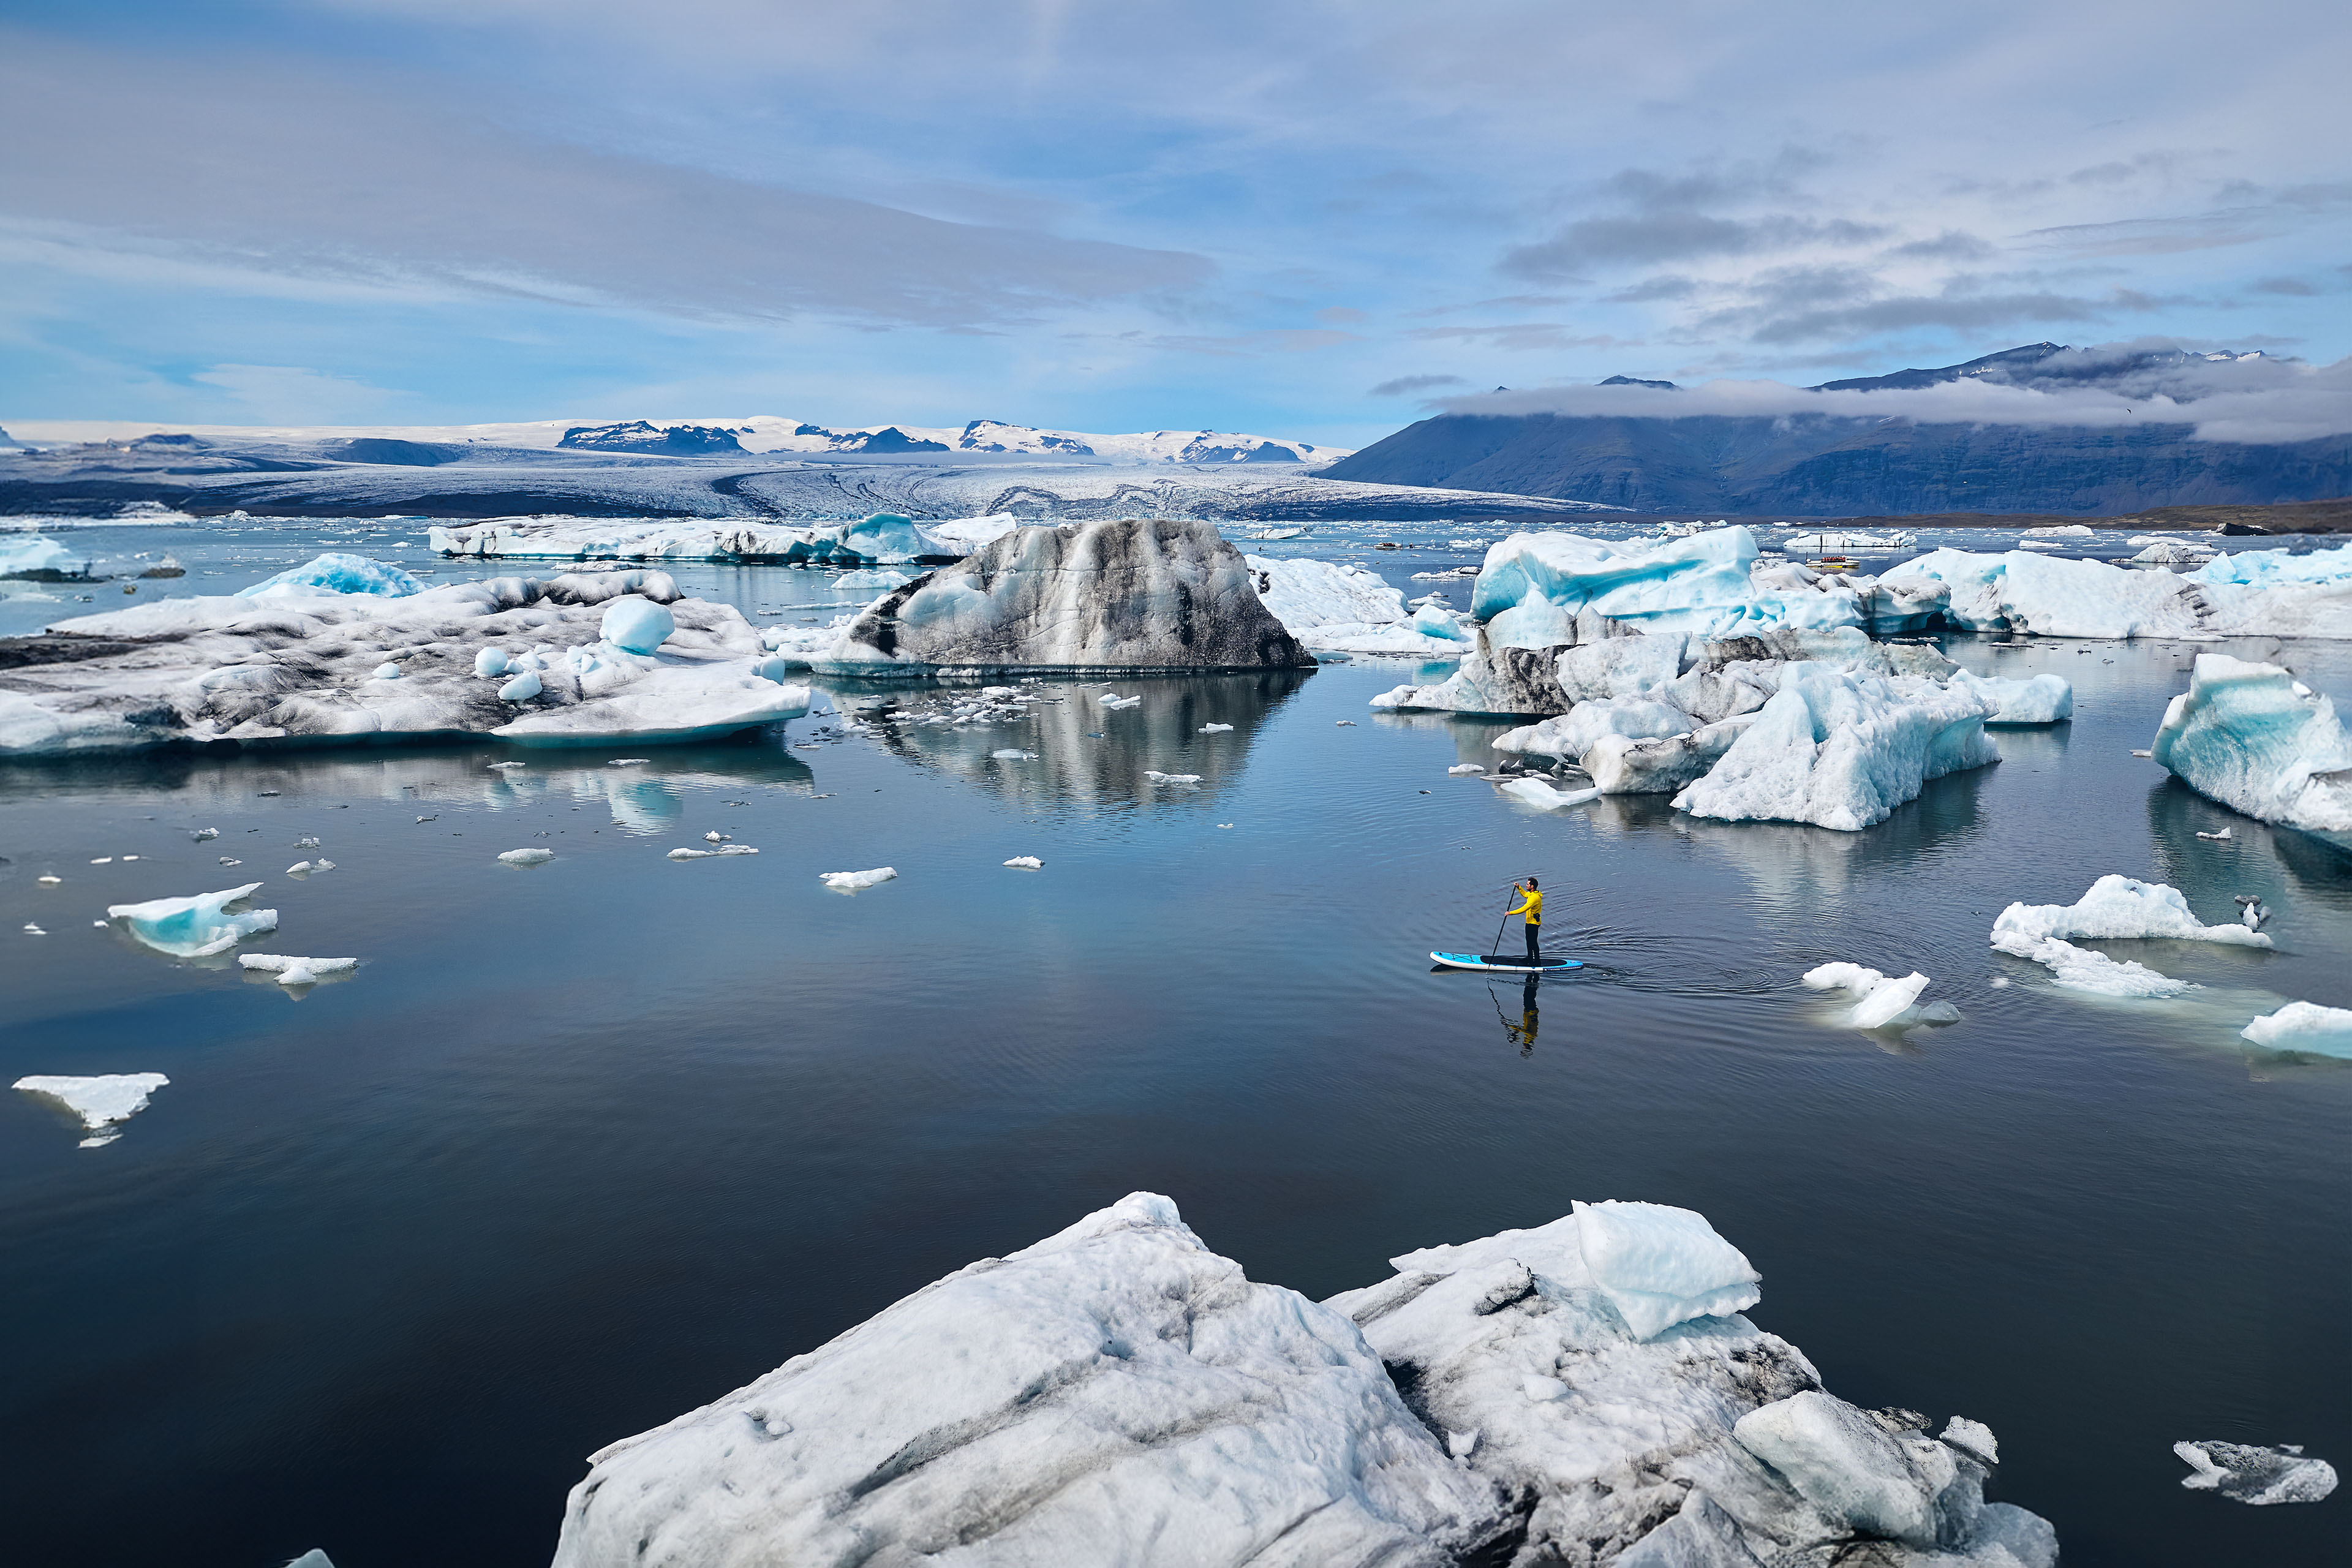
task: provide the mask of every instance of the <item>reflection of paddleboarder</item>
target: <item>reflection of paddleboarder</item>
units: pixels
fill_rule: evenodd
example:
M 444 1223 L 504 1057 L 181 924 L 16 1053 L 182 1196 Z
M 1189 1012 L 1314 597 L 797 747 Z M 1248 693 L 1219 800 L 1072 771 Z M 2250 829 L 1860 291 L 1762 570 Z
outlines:
M 1539 942 L 1543 898 L 1538 879 L 1531 875 L 1524 884 L 1514 881 L 1513 888 L 1521 895 L 1522 902 L 1507 911 L 1507 918 L 1513 914 L 1524 914 L 1527 960 L 1532 964 L 1540 961 Z
M 1538 1016 L 1537 998 L 1539 976 L 1530 973 L 1523 984 L 1522 1000 L 1523 1012 L 1520 1023 L 1516 1026 L 1506 1024 L 1507 1037 L 1520 1044 L 1523 1057 L 1530 1055 L 1538 1036 Z

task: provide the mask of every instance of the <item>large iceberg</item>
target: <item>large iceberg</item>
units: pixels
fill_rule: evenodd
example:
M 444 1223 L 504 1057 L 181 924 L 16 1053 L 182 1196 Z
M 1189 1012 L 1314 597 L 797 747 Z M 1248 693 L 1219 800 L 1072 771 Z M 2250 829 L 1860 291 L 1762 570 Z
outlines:
M 596 1453 L 567 1502 L 555 1568 L 743 1568 L 929 1561 L 1043 1568 L 1080 1562 L 1179 1568 L 1402 1568 L 1475 1561 L 1613 1563 L 1654 1568 L 1868 1560 L 1880 1568 L 2051 1568 L 2057 1551 L 2049 1525 L 2021 1509 L 1981 1501 L 1996 1446 L 1982 1426 L 1956 1419 L 1934 1440 L 1900 1412 L 1863 1412 L 1829 1397 L 1802 1353 L 1736 1314 L 1756 1299 L 1755 1270 L 1696 1214 L 1647 1204 L 1590 1204 L 1551 1225 L 1399 1257 L 1390 1281 L 1318 1303 L 1244 1275 L 1200 1242 L 1166 1198 L 1139 1193 L 1032 1247 L 959 1270 L 728 1396 Z M 1794 1409 L 1738 1432 L 1742 1419 L 1799 1397 Z M 1858 1422 L 1884 1431 L 1884 1445 L 1855 1436 Z
M 2352 743 L 2328 697 L 2315 694 L 2281 667 L 2204 653 L 2195 660 L 2189 691 L 2172 699 L 2151 746 L 2152 758 L 2198 792 L 2255 818 L 2321 833 L 2352 833 Z
M 1139 1193 L 1031 1247 L 951 1274 L 731 1394 L 599 1453 L 567 1500 L 554 1568 L 744 1568 L 941 1560 L 1003 1564 L 1415 1565 L 1436 1568 L 1502 1534 L 1507 1518 L 1486 1479 L 1454 1466 L 1399 1396 L 1380 1363 L 1346 1316 L 1276 1286 L 1255 1283 L 1199 1241 L 1167 1198 Z
M 635 571 L 454 584 L 410 594 L 309 592 L 169 600 L 55 624 L 43 637 L 21 640 L 0 672 L 0 755 L 39 755 L 196 743 L 348 743 L 491 734 L 527 746 L 698 739 L 794 718 L 807 711 L 808 689 L 778 681 L 782 669 L 736 608 L 683 597 L 666 573 Z
M 2117 997 L 2147 998 L 2176 996 L 2192 988 L 2190 984 L 2168 976 L 2132 961 L 2122 961 L 2074 945 L 2079 941 L 2171 939 L 2264 948 L 2273 946 L 2272 938 L 2243 924 L 2207 925 L 2197 920 L 2178 889 L 2112 874 L 2101 877 L 2080 900 L 2072 906 L 2011 904 L 1997 918 L 1990 937 L 1994 949 L 2048 967 L 2061 987 Z
M 1490 546 L 1477 578 L 1470 614 L 1486 626 L 1495 646 L 1538 648 L 1568 643 L 1580 614 L 1598 616 L 1647 632 L 1682 632 L 1718 639 L 1782 626 L 1821 629 L 1861 624 L 1863 611 L 1855 595 L 1841 590 L 1762 588 L 1750 577 L 1759 552 L 1748 528 L 1734 526 L 1663 541 L 1605 542 L 1567 532 L 1516 533 Z
M 91 575 L 92 563 L 87 554 L 76 552 L 58 540 L 37 533 L 0 535 L 0 580 L 61 581 L 85 580 Z
M 2018 632 L 2064 637 L 2200 637 L 2240 635 L 2352 638 L 2352 545 L 2296 555 L 2281 549 L 2195 557 L 2202 563 L 2179 574 L 2157 566 L 2133 569 L 2097 560 L 2054 558 L 2027 551 L 1990 553 L 1944 548 L 1924 553 L 1868 581 L 1864 595 L 1872 625 L 1880 631 L 1925 627 L 1937 621 L 1966 630 Z M 2182 558 L 2176 552 L 2155 557 L 2160 561 Z
M 955 564 L 926 574 L 869 605 L 812 666 L 826 673 L 894 677 L 1051 670 L 1144 671 L 1272 668 L 1310 666 L 1316 661 L 1261 601 L 1247 563 L 1210 522 L 1151 520 L 1021 528 Z
M 1731 820 L 1787 820 L 1852 831 L 1875 824 L 1917 795 L 1927 780 L 2000 761 L 1998 749 L 1983 730 L 1993 710 L 1986 699 L 1921 677 L 1858 676 L 1822 664 L 1800 663 L 1783 669 L 1778 689 L 1705 776 L 1680 791 L 1673 805 L 1695 816 Z
M 1310 652 L 1454 658 L 1464 652 L 1464 633 L 1456 617 L 1433 603 L 1409 613 L 1401 594 L 1377 574 L 1361 567 L 1314 560 L 1244 556 L 1262 603 Z
M 204 957 L 224 952 L 248 937 L 275 930 L 278 920 L 276 910 L 235 910 L 264 885 L 257 882 L 203 895 L 166 898 L 108 907 L 108 918 L 121 921 L 133 937 L 150 948 L 180 957 Z
M 433 527 L 428 539 L 433 550 L 448 556 L 568 560 L 722 561 L 748 563 L 860 566 L 953 562 L 1023 524 L 1012 513 L 919 522 L 902 514 L 883 511 L 853 522 L 793 524 L 692 519 L 616 520 L 574 517 L 493 519 L 479 523 Z

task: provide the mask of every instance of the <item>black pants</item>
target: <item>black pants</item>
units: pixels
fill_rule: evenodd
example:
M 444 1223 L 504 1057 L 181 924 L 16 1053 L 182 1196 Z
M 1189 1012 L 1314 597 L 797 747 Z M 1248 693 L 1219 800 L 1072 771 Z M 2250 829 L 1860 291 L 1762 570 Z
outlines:
M 1525 924 L 1527 959 L 1531 963 L 1539 961 L 1539 948 L 1540 924 L 1531 921 Z

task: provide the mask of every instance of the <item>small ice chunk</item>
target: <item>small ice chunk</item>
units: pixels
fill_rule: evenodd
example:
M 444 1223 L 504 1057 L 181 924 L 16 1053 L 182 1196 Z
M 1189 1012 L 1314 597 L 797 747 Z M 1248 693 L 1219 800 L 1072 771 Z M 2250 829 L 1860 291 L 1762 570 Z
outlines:
M 1444 1435 L 1449 1458 L 1463 1459 L 1469 1458 L 1475 1449 L 1481 1435 L 1480 1431 L 1475 1429 L 1465 1433 L 1447 1429 Z
M 80 1148 L 97 1147 L 111 1142 L 120 1135 L 120 1125 L 146 1108 L 152 1091 L 170 1083 L 161 1072 L 87 1076 L 31 1075 L 16 1079 L 14 1089 L 54 1100 L 79 1116 L 86 1131 L 92 1134 L 82 1141 Z
M 355 971 L 358 960 L 352 957 L 331 958 L 263 954 L 239 954 L 238 963 L 244 970 L 272 973 L 280 984 L 289 986 L 312 984 L 327 975 L 350 973 Z
M 1041 858 L 1032 856 L 1021 856 L 1008 859 L 1003 863 L 1004 867 L 1034 870 L 1042 869 L 1043 864 Z
M 868 889 L 897 877 L 895 868 L 884 867 L 866 870 L 832 872 L 821 874 L 821 879 L 828 889 L 837 891 L 851 893 Z
M 45 874 L 37 879 L 41 885 L 57 885 L 61 884 L 62 879 L 53 874 Z
M 1335 721 L 1337 727 L 1358 727 L 1355 721 L 1341 720 Z
M 1913 1006 L 1920 994 L 1929 983 L 1929 977 L 1916 972 L 1903 979 L 1887 981 L 1874 989 L 1853 1011 L 1851 1021 L 1855 1028 L 1873 1029 L 1885 1026 Z
M 200 957 L 223 952 L 248 936 L 277 929 L 278 913 L 274 909 L 232 912 L 229 907 L 248 898 L 264 885 L 257 882 L 206 894 L 108 907 L 108 919 L 125 921 L 132 937 L 158 951 L 184 957 Z
M 1171 773 L 1151 770 L 1145 770 L 1143 777 L 1155 783 L 1183 784 L 1194 784 L 1201 782 L 1202 775 L 1191 773 Z
M 1017 748 L 1008 748 L 992 751 L 992 760 L 1034 760 L 1034 754 Z
M 203 842 L 217 838 L 220 831 L 215 827 L 207 827 L 196 831 L 192 835 L 194 842 Z
M 488 678 L 507 674 L 510 664 L 509 655 L 503 649 L 493 646 L 482 648 L 476 655 L 474 668 L 477 677 Z
M 715 844 L 726 842 L 731 839 L 731 836 L 720 833 L 716 830 L 709 830 L 703 836 L 706 841 Z
M 2241 1037 L 2272 1050 L 2306 1053 L 2352 1059 L 2352 1011 L 2296 1000 L 2286 1004 L 2272 1014 L 2255 1017 L 2241 1032 Z
M 217 863 L 224 867 L 232 867 L 241 864 L 241 859 L 236 858 L 220 857 Z
M 1994 1434 L 1983 1424 L 1954 1415 L 1948 1423 L 1938 1440 L 1973 1456 L 1988 1466 L 1997 1466 L 1999 1462 L 1998 1444 Z
M 2173 1445 L 2174 1452 L 2196 1472 L 2181 1479 L 2184 1489 L 2218 1491 L 2221 1495 L 2253 1506 L 2322 1501 L 2336 1489 L 2337 1474 L 2328 1462 L 2303 1454 L 2301 1444 L 2264 1447 L 2213 1441 L 2181 1441 Z
M 2226 826 L 2218 832 L 2209 832 L 2199 830 L 2196 835 L 2197 838 L 2211 841 L 2230 841 L 2232 837 L 2232 828 Z
M 113 863 L 113 857 L 110 856 L 92 858 L 89 863 L 92 865 L 102 865 Z
M 652 656 L 677 627 L 671 610 L 639 595 L 625 595 L 611 601 L 599 623 L 602 639 L 629 653 Z
M 703 858 L 757 855 L 760 850 L 751 847 L 730 843 L 708 850 L 687 847 L 677 848 L 668 852 L 667 858 L 676 861 L 698 860 Z
M 1213 733 L 1228 732 L 1234 730 L 1234 726 L 1231 724 L 1212 722 L 1202 727 L 1199 732 L 1205 734 Z
M 502 852 L 496 858 L 503 864 L 522 867 L 533 867 L 545 864 L 556 858 L 552 850 L 542 847 L 526 847 Z
M 1449 767 L 1447 771 L 1450 776 L 1472 775 L 1484 773 L 1486 770 L 1482 764 L 1473 763 L 1460 763 Z
M 1816 1388 L 1752 1409 L 1734 1423 L 1734 1440 L 1773 1468 L 1830 1521 L 1851 1530 L 1930 1548 L 1937 1542 L 1936 1489 L 1893 1435 L 1868 1413 Z M 1943 1455 L 1943 1468 L 1954 1468 L 1950 1455 Z
M 320 839 L 314 836 L 306 836 L 296 840 L 293 847 L 299 848 L 318 848 L 320 845 Z
M 1500 792 L 1526 804 L 1548 810 L 1584 804 L 1600 798 L 1601 792 L 1597 787 L 1568 792 L 1559 791 L 1540 780 L 1533 778 L 1517 778 L 1498 785 Z
M 286 868 L 289 876 L 306 876 L 317 868 L 310 860 L 302 860 Z
M 376 667 L 373 673 L 373 679 L 396 679 L 401 678 L 403 671 L 396 662 L 387 661 Z
M 47 931 L 37 923 L 28 921 L 22 929 L 26 933 L 38 935 L 47 935 Z
M 1608 1201 L 1590 1205 L 1580 1201 L 1572 1205 L 1581 1254 L 1598 1286 L 1639 1340 L 1648 1341 L 1683 1321 L 1738 1312 L 1760 1300 L 1759 1275 L 1742 1253 L 1715 1232 L 1703 1215 L 1686 1209 L 1651 1203 Z
M 502 761 L 486 764 L 488 768 L 498 770 L 509 770 L 525 768 L 530 764 L 520 761 Z
M 608 759 L 606 765 L 613 766 L 621 766 L 638 765 L 647 763 L 651 759 L 639 757 Z
M 2130 753 L 2136 758 L 2147 759 L 2152 757 L 2152 750 L 2133 749 Z
M 537 672 L 528 670 L 501 685 L 498 693 L 499 700 L 510 702 L 522 702 L 540 695 L 542 690 L 542 683 Z

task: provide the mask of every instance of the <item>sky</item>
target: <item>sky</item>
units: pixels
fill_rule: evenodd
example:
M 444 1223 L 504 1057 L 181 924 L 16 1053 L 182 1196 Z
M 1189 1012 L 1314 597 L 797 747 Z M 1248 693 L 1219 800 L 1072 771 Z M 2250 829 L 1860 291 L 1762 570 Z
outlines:
M 722 0 L 326 0 L 190 4 L 0 4 L 0 419 L 127 419 L 228 424 L 425 423 L 772 413 L 837 426 L 990 419 L 1089 431 L 1211 427 L 1360 447 L 1454 398 L 1502 386 L 1553 403 L 1611 374 L 1715 384 L 1710 396 L 1954 362 L 2024 342 L 2158 339 L 2301 359 L 2341 406 L 2352 342 L 2351 6 L 1985 0 L 1961 8 L 1825 4 L 1187 4 L 803 5 Z

